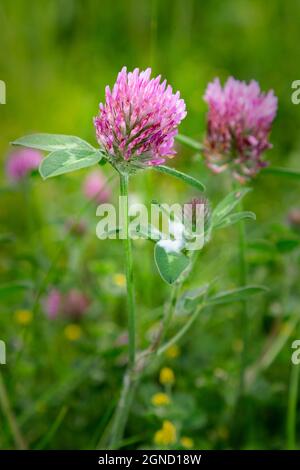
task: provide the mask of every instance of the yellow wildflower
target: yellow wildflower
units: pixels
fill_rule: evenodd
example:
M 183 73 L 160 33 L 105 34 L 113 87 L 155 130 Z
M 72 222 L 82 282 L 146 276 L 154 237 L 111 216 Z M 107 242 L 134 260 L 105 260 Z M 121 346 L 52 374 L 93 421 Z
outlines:
M 167 446 L 175 443 L 176 441 L 176 429 L 173 423 L 167 420 L 166 419 L 163 423 L 162 428 L 156 432 L 154 436 L 154 440 L 155 444 L 161 447 L 163 446 Z
M 118 273 L 113 276 L 113 281 L 115 285 L 121 288 L 126 286 L 126 279 L 125 275 L 121 273 Z
M 165 367 L 161 369 L 159 377 L 159 380 L 161 384 L 166 385 L 174 384 L 175 380 L 175 376 L 173 371 L 172 369 L 168 367 Z
M 194 447 L 194 443 L 193 439 L 189 437 L 183 436 L 180 440 L 180 442 L 183 447 L 187 449 L 192 449 Z
M 166 357 L 170 359 L 174 359 L 178 357 L 180 354 L 180 349 L 176 344 L 172 345 L 167 349 L 165 353 Z
M 33 316 L 32 312 L 29 310 L 21 309 L 23 310 L 17 310 L 15 313 L 15 321 L 19 324 L 24 326 L 29 324 L 32 322 Z
M 171 401 L 169 396 L 167 394 L 163 393 L 157 393 L 152 396 L 151 401 L 154 406 L 164 406 L 169 405 Z
M 64 332 L 65 337 L 70 341 L 74 341 L 78 340 L 81 336 L 82 334 L 82 330 L 80 326 L 76 324 L 70 324 L 65 327 Z

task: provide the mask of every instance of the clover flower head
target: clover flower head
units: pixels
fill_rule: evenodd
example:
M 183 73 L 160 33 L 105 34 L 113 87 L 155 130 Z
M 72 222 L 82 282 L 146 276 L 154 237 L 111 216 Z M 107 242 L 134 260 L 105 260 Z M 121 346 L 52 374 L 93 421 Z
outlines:
M 27 148 L 16 150 L 9 155 L 6 165 L 6 172 L 9 179 L 12 183 L 17 183 L 25 178 L 29 174 L 38 168 L 40 163 L 42 159 L 42 156 L 40 152 L 36 150 Z
M 180 440 L 180 444 L 183 445 L 181 446 L 187 449 L 192 449 L 194 446 L 194 442 L 192 438 L 186 436 L 182 436 Z
M 174 344 L 175 345 L 171 345 L 166 351 L 165 354 L 167 358 L 171 359 L 175 359 L 180 355 L 181 351 L 178 345 Z
M 138 166 L 149 165 L 158 165 L 164 162 L 166 158 L 174 156 L 174 138 L 177 133 L 177 127 L 186 114 L 185 102 L 180 97 L 179 92 L 173 93 L 171 86 L 167 84 L 165 79 L 161 84 L 161 76 L 151 79 L 151 68 L 141 71 L 137 68 L 132 72 L 127 72 L 126 66 L 122 68 L 112 89 L 107 86 L 105 96 L 105 104 L 100 103 L 100 109 L 99 114 L 94 120 L 98 142 L 110 156 L 112 163 L 129 162 Z
M 300 229 L 300 208 L 296 208 L 298 207 L 291 209 L 288 214 L 288 221 L 291 227 L 294 229 L 299 231 Z
M 184 204 L 184 215 L 187 219 L 187 220 L 191 225 L 193 229 L 196 225 L 196 220 L 199 213 L 204 217 L 204 229 L 207 229 L 209 225 L 211 214 L 211 209 L 209 200 L 205 196 L 201 196 L 196 198 L 191 199 L 189 202 Z
M 77 324 L 74 323 L 67 325 L 64 330 L 64 334 L 67 340 L 72 341 L 70 342 L 77 341 L 82 335 L 82 328 Z
M 83 316 L 86 312 L 90 304 L 90 300 L 85 294 L 80 291 L 76 289 L 71 289 L 65 293 L 60 292 L 58 289 L 54 288 L 50 290 L 50 291 L 44 302 L 45 310 L 46 314 L 48 318 L 53 319 L 57 317 L 61 314 L 69 318 L 78 319 Z
M 162 426 L 162 428 L 157 431 L 154 436 L 154 443 L 159 446 L 162 447 L 171 445 L 175 443 L 177 439 L 177 435 L 176 428 L 172 422 L 168 420 L 164 420 Z
M 66 316 L 70 317 L 75 319 L 80 317 L 85 314 L 90 304 L 90 300 L 85 294 L 80 291 L 76 289 L 70 289 L 65 295 L 63 305 L 63 311 Z
M 230 77 L 222 88 L 219 78 L 208 84 L 204 97 L 209 108 L 207 118 L 207 133 L 204 145 L 204 153 L 208 167 L 216 173 L 222 172 L 230 165 L 235 178 L 242 183 L 256 175 L 268 163 L 262 159 L 262 153 L 272 146 L 269 141 L 269 134 L 271 130 L 271 126 L 277 111 L 277 99 L 272 90 L 262 94 L 258 83 L 253 80 L 248 83 Z
M 20 309 L 22 310 L 17 310 L 15 313 L 15 321 L 19 324 L 23 326 L 26 326 L 31 323 L 33 318 L 33 314 L 32 311 L 25 309 Z
M 45 312 L 48 317 L 48 318 L 53 319 L 57 317 L 61 310 L 62 306 L 62 295 L 58 289 L 54 288 L 50 290 L 50 291 L 44 302 L 45 308 Z
M 84 235 L 87 231 L 87 227 L 86 223 L 84 219 L 80 219 L 78 220 L 75 218 L 71 217 L 66 220 L 65 225 L 67 232 L 76 237 L 80 237 Z
M 153 395 L 151 399 L 151 402 L 154 406 L 159 407 L 165 406 L 170 404 L 171 402 L 170 398 L 166 393 L 158 392 Z
M 163 367 L 160 372 L 159 376 L 159 380 L 161 384 L 166 385 L 171 385 L 175 383 L 175 375 L 172 369 L 168 367 Z
M 106 177 L 104 175 L 100 170 L 93 170 L 87 175 L 84 181 L 83 186 L 83 192 L 86 198 L 90 200 L 94 200 L 98 204 L 105 203 L 110 199 L 111 195 L 111 190 L 107 183 Z

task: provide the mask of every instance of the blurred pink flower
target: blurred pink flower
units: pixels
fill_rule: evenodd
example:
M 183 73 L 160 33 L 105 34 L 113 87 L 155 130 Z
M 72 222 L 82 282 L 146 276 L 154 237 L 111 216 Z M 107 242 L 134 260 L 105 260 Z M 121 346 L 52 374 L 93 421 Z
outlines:
M 137 68 L 132 72 L 127 72 L 127 67 L 123 67 L 112 90 L 107 86 L 105 92 L 105 104 L 100 103 L 100 113 L 94 120 L 98 142 L 113 158 L 115 162 L 133 161 L 153 165 L 158 165 L 164 162 L 166 158 L 174 155 L 174 138 L 177 133 L 177 127 L 186 114 L 185 102 L 180 97 L 179 92 L 173 94 L 171 86 L 166 84 L 166 80 L 160 83 L 161 76 L 150 80 L 151 68 L 140 72 Z
M 234 177 L 241 182 L 256 175 L 262 167 L 266 166 L 267 162 L 263 161 L 261 157 L 263 152 L 270 147 L 269 136 L 271 126 L 277 110 L 277 99 L 272 90 L 265 94 L 260 91 L 259 84 L 253 80 L 248 84 L 230 77 L 222 88 L 219 78 L 208 84 L 204 97 L 209 107 L 207 119 L 207 133 L 204 145 L 204 152 L 207 164 L 215 173 L 222 172 L 230 164 Z
M 291 209 L 288 214 L 288 221 L 292 228 L 300 230 L 300 208 L 296 208 L 298 207 Z
M 66 230 L 71 234 L 74 236 L 80 237 L 84 235 L 86 233 L 87 229 L 87 225 L 85 221 L 86 220 L 80 219 L 78 220 L 75 218 L 70 217 L 70 218 L 66 220 L 65 225 Z
M 64 314 L 70 317 L 80 318 L 84 314 L 85 314 L 90 304 L 90 301 L 86 295 L 76 289 L 72 289 L 66 293 L 64 299 L 63 306 L 63 310 Z
M 111 196 L 111 190 L 107 183 L 106 177 L 104 175 L 100 170 L 94 170 L 88 174 L 84 182 L 83 187 L 83 192 L 87 199 L 95 200 L 97 204 L 103 203 L 109 200 Z
M 63 302 L 62 295 L 58 289 L 53 288 L 49 293 L 46 299 L 45 300 L 45 309 L 47 316 L 51 319 L 52 319 L 56 318 L 61 311 L 62 307 L 62 300 Z
M 16 150 L 9 155 L 6 166 L 6 170 L 9 180 L 13 182 L 18 182 L 24 178 L 30 173 L 38 168 L 40 163 L 42 159 L 42 156 L 40 152 L 36 150 L 24 148 Z

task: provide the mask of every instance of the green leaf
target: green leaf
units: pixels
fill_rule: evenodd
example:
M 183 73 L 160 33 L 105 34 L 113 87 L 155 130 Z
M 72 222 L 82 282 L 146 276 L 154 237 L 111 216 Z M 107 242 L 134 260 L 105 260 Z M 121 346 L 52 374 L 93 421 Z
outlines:
M 232 214 L 231 214 L 221 220 L 218 224 L 214 225 L 214 228 L 224 228 L 234 224 L 244 219 L 249 219 L 256 220 L 256 214 L 250 211 L 241 211 L 243 212 L 239 212 Z
M 244 188 L 240 188 L 228 194 L 216 207 L 213 212 L 212 217 L 212 225 L 217 226 L 225 217 L 229 215 L 232 211 L 239 203 L 242 199 L 251 189 L 246 187 Z
M 267 287 L 255 285 L 249 286 L 247 286 L 226 291 L 220 292 L 215 296 L 208 298 L 206 304 L 209 305 L 217 305 L 234 302 L 239 301 L 246 299 L 250 296 L 269 291 Z
M 2 300 L 8 298 L 6 297 L 14 296 L 32 287 L 32 284 L 28 281 L 13 281 L 15 282 L 7 283 L 0 285 L 0 299 Z
M 179 299 L 176 305 L 175 310 L 176 315 L 187 315 L 193 312 L 195 308 L 199 305 L 199 303 L 203 301 L 206 294 L 210 285 L 211 284 L 206 284 L 198 288 L 194 289 L 185 291 Z
M 183 272 L 188 266 L 190 261 L 188 257 L 183 254 L 183 253 L 175 251 L 174 252 L 168 251 L 157 242 L 154 252 L 155 262 L 159 272 L 163 280 L 169 284 L 173 284 L 180 276 Z
M 12 145 L 15 145 L 28 147 L 51 152 L 56 151 L 67 149 L 72 150 L 92 150 L 93 148 L 90 144 L 79 137 L 59 134 L 38 133 L 24 136 L 12 142 Z
M 153 169 L 157 171 L 179 179 L 185 183 L 193 187 L 202 192 L 206 189 L 204 185 L 198 180 L 191 176 L 174 169 L 163 165 L 160 165 L 151 167 Z
M 175 138 L 177 141 L 190 148 L 197 151 L 201 151 L 203 148 L 203 147 L 200 143 L 193 139 L 187 136 L 180 134 L 178 134 Z
M 55 151 L 51 153 L 41 162 L 39 170 L 42 177 L 45 179 L 77 170 L 88 167 L 97 163 L 102 159 L 103 155 L 100 151 L 93 149 L 72 150 L 68 150 L 64 149 L 64 150 Z
M 284 239 L 280 239 L 276 242 L 276 246 L 279 252 L 283 253 L 287 253 L 292 251 L 298 247 L 300 243 L 300 239 L 298 238 L 289 238 Z
M 291 178 L 300 179 L 300 170 L 291 169 L 279 167 L 267 167 L 262 170 L 263 174 L 268 174 L 278 176 L 286 177 Z

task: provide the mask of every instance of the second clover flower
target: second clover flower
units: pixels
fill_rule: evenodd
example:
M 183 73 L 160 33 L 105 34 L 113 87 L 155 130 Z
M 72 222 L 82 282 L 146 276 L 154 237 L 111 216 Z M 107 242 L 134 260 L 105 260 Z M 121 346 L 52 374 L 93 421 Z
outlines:
M 107 85 L 105 96 L 105 103 L 100 105 L 99 114 L 94 120 L 98 142 L 110 156 L 111 163 L 117 167 L 127 162 L 134 166 L 153 165 L 158 165 L 164 162 L 166 158 L 171 157 L 175 154 L 174 148 L 174 138 L 177 133 L 177 128 L 181 121 L 186 115 L 186 109 L 184 100 L 180 98 L 179 92 L 174 94 L 171 87 L 164 81 L 160 83 L 161 77 L 150 78 L 151 68 L 140 72 L 137 68 L 132 72 L 127 72 L 127 67 L 123 67 L 112 90 Z
M 271 146 L 269 138 L 272 122 L 276 114 L 277 108 L 277 99 L 272 90 L 265 94 L 261 92 L 258 82 L 252 80 L 249 84 L 230 77 L 222 88 L 218 77 L 208 85 L 204 96 L 209 108 L 207 118 L 207 133 L 204 145 L 204 153 L 208 167 L 216 173 L 223 172 L 229 165 L 234 177 L 242 183 L 256 175 L 262 167 L 268 164 L 262 160 L 262 153 Z

